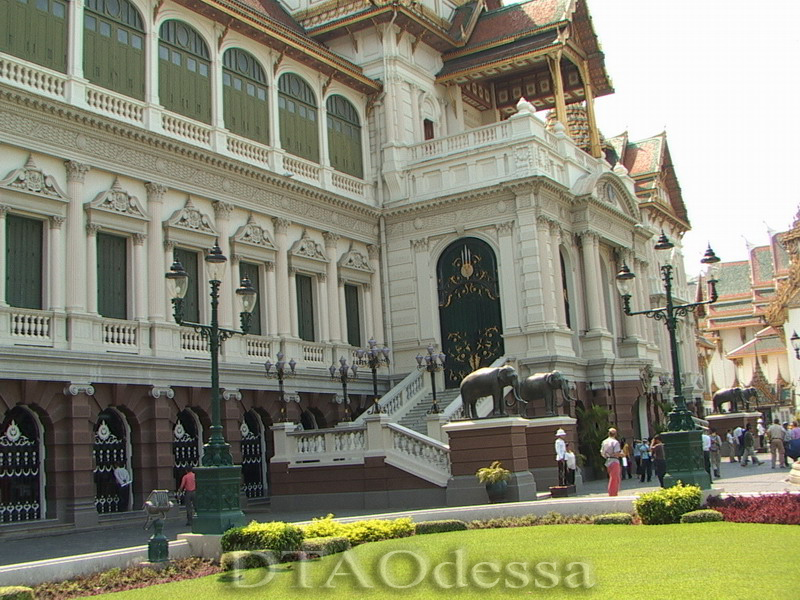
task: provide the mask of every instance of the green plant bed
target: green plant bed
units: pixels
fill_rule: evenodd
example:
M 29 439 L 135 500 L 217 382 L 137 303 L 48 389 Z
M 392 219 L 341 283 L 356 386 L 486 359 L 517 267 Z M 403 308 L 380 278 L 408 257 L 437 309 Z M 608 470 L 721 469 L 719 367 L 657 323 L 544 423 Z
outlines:
M 724 561 L 697 561 L 722 539 L 769 539 L 782 547 L 791 547 L 796 538 L 797 527 L 719 522 L 687 525 L 678 524 L 656 527 L 556 525 L 543 527 L 459 531 L 363 544 L 345 553 L 328 556 L 316 561 L 275 565 L 268 570 L 255 569 L 97 597 L 121 600 L 173 600 L 181 598 L 246 600 L 324 598 L 334 600 L 401 598 L 405 600 L 428 600 L 453 594 L 461 599 L 508 598 L 607 598 L 620 595 L 629 600 L 702 597 L 707 600 L 730 600 L 732 590 L 752 589 L 752 572 L 770 583 L 770 597 L 785 598 L 795 597 L 795 583 L 785 574 L 793 571 L 794 559 L 791 553 L 753 553 L 748 556 L 748 569 L 733 569 Z M 471 572 L 479 562 L 495 562 L 502 568 L 513 562 L 527 562 L 531 579 L 528 585 L 519 589 L 510 589 L 501 584 L 484 590 L 474 583 Z M 550 589 L 534 587 L 537 564 L 553 563 L 563 579 L 568 564 L 579 561 L 590 565 L 594 585 L 587 589 L 569 589 L 562 581 Z M 444 589 L 436 584 L 431 572 L 434 565 L 458 561 L 466 565 L 466 588 Z M 392 589 L 382 584 L 379 575 L 381 559 L 390 558 L 388 574 L 398 583 L 410 582 L 417 572 L 418 563 L 409 559 L 407 552 L 413 552 L 428 564 L 428 574 L 419 584 L 408 589 Z M 330 577 L 345 556 L 374 587 L 361 588 L 353 575 Z M 273 577 L 268 584 L 247 589 L 234 587 L 234 577 L 240 584 L 253 585 L 266 575 Z M 631 548 L 652 548 L 656 551 L 643 553 L 635 560 L 620 559 L 629 554 Z M 297 586 L 304 571 L 306 587 Z M 353 569 L 345 565 L 340 572 L 352 573 Z M 320 588 L 329 578 L 332 587 Z M 445 568 L 445 578 L 456 573 Z M 538 577 L 543 584 L 550 585 L 549 579 Z

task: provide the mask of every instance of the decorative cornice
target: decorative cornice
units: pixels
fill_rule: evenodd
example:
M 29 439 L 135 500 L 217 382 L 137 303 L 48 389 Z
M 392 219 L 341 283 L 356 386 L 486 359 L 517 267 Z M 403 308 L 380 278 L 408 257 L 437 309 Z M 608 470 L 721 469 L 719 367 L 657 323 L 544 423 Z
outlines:
M 121 187 L 118 177 L 115 177 L 114 181 L 110 189 L 97 195 L 97 196 L 86 208 L 86 210 L 100 210 L 118 214 L 143 220 L 149 220 L 149 218 L 137 197 L 131 195 Z
M 197 231 L 216 236 L 217 232 L 211 224 L 210 218 L 195 207 L 192 202 L 191 196 L 187 196 L 186 202 L 183 208 L 176 211 L 167 221 L 167 226 L 193 231 Z
M 307 258 L 328 263 L 328 259 L 323 251 L 321 244 L 320 244 L 309 237 L 307 230 L 304 229 L 300 239 L 293 244 L 290 250 L 290 255 L 298 257 Z
M 0 183 L 0 187 L 29 193 L 49 198 L 53 198 L 67 202 L 68 199 L 65 193 L 61 190 L 56 181 L 52 176 L 44 174 L 42 170 L 38 168 L 31 154 L 22 168 L 12 170 Z
M 268 232 L 262 227 L 256 223 L 251 212 L 245 225 L 241 226 L 232 237 L 231 240 L 236 243 L 242 243 L 270 250 L 275 250 L 275 246 L 272 241 Z
M 371 273 L 375 272 L 374 271 L 365 255 L 353 249 L 352 243 L 349 249 L 341 258 L 338 262 L 338 267 Z

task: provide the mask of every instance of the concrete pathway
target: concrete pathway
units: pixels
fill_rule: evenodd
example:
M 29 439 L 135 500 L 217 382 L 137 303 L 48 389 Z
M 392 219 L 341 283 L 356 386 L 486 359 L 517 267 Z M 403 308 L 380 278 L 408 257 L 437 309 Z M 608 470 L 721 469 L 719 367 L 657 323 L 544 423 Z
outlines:
M 4 534 L 0 526 L 0 566 L 130 547 L 146 544 L 151 533 L 142 529 L 144 518 L 135 524 L 117 524 L 102 527 L 96 530 L 79 532 L 62 532 L 36 536 L 35 532 L 20 539 L 12 539 Z M 758 457 L 765 462 L 760 466 L 742 466 L 723 462 L 720 479 L 714 481 L 713 485 L 726 493 L 744 494 L 749 493 L 778 492 L 787 490 L 800 491 L 800 487 L 787 482 L 789 469 L 770 469 L 769 456 L 763 454 Z M 292 522 L 306 521 L 330 512 L 324 508 L 315 511 L 297 512 L 273 512 L 268 509 L 245 511 L 247 518 L 261 521 L 276 520 Z M 558 502 L 573 503 L 581 497 L 593 498 L 606 496 L 606 480 L 586 482 L 580 489 L 578 497 L 550 500 L 554 511 L 558 512 Z M 656 477 L 649 483 L 641 483 L 636 476 L 631 480 L 623 480 L 620 492 L 620 496 L 629 496 L 656 489 L 658 484 Z M 164 534 L 173 541 L 179 533 L 189 533 L 189 528 L 184 525 L 183 514 L 166 519 Z M 374 509 L 335 510 L 336 517 L 363 516 L 374 514 Z M 464 518 L 469 521 L 471 509 L 463 506 Z M 411 511 L 403 513 L 413 517 L 415 513 L 425 511 Z M 543 498 L 550 494 L 541 494 Z

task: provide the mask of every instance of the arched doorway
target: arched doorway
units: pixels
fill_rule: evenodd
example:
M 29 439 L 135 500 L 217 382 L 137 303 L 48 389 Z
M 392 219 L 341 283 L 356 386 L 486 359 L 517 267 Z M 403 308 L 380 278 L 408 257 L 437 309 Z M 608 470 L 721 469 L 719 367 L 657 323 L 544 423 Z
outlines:
M 202 457 L 202 428 L 198 416 L 191 409 L 184 409 L 178 413 L 176 422 L 173 428 L 173 442 L 172 446 L 174 462 L 173 473 L 175 481 L 175 490 L 180 486 L 180 482 L 188 466 L 195 467 L 199 465 Z
M 7 523 L 40 519 L 45 514 L 44 499 L 44 484 L 45 480 L 43 468 L 44 453 L 42 427 L 36 415 L 25 407 L 17 406 L 10 409 L 5 415 L 0 428 L 0 523 Z
M 437 281 L 441 335 L 443 351 L 448 357 L 444 371 L 446 388 L 458 387 L 463 377 L 477 368 L 487 366 L 503 355 L 504 351 L 497 266 L 495 254 L 487 243 L 476 238 L 462 238 L 449 245 L 442 254 L 437 265 Z
M 131 497 L 130 446 L 129 448 L 130 430 L 128 424 L 123 415 L 113 408 L 108 408 L 100 412 L 94 431 L 93 454 L 94 461 L 95 505 L 100 514 L 126 511 L 130 509 Z
M 242 490 L 248 498 L 259 498 L 267 496 L 268 464 L 266 457 L 266 446 L 263 423 L 259 415 L 255 411 L 251 410 L 244 414 L 243 420 L 240 426 L 241 439 L 240 446 L 242 461 Z

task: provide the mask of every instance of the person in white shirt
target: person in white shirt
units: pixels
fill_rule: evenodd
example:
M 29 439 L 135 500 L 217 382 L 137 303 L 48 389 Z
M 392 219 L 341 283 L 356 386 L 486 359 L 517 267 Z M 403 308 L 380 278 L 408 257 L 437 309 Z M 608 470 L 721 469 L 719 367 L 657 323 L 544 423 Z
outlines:
M 611 427 L 608 431 L 608 437 L 601 443 L 601 455 L 605 460 L 605 464 L 609 476 L 608 491 L 609 496 L 617 496 L 619 490 L 621 479 L 621 464 L 619 460 L 622 456 L 622 449 L 620 443 L 617 439 L 617 430 Z
M 783 468 L 785 460 L 785 455 L 784 442 L 786 435 L 786 431 L 780 423 L 779 419 L 774 419 L 774 422 L 769 427 L 766 432 L 769 439 L 771 458 L 771 468 L 775 470 L 776 458 L 777 458 L 779 468 Z
M 737 426 L 733 432 L 737 461 L 740 463 L 743 451 L 742 436 L 744 430 L 741 426 Z
M 566 443 L 566 448 L 565 457 L 567 470 L 566 481 L 566 485 L 575 485 L 575 476 L 577 468 L 577 463 L 575 455 L 569 448 L 569 443 Z
M 729 445 L 728 450 L 730 462 L 731 463 L 737 462 L 736 455 L 736 449 L 737 443 L 731 430 L 727 430 L 726 435 L 726 440 Z
M 711 460 L 710 456 L 711 438 L 709 434 L 707 429 L 704 429 L 701 436 L 703 453 L 704 467 L 711 478 Z
M 558 485 L 562 486 L 566 485 L 567 474 L 566 455 L 566 440 L 565 442 L 566 432 L 561 428 L 559 428 L 556 433 L 555 447 L 556 459 L 558 467 Z

